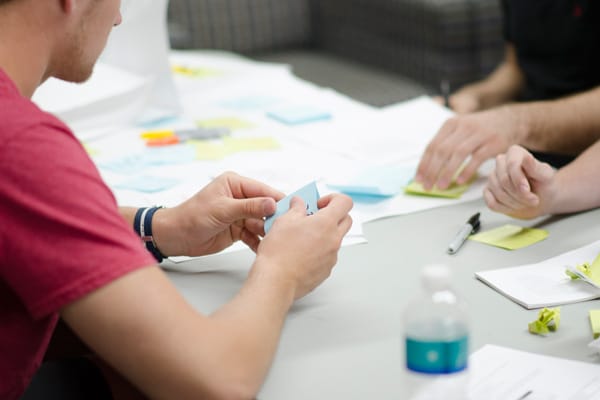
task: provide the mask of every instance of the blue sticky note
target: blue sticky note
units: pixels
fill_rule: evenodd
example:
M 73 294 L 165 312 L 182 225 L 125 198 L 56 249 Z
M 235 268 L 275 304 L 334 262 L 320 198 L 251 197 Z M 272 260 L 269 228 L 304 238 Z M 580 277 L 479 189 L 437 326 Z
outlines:
M 266 218 L 264 226 L 265 232 L 266 233 L 270 230 L 273 223 L 278 217 L 286 213 L 289 209 L 291 199 L 296 196 L 302 198 L 306 204 L 307 210 L 306 209 L 307 215 L 312 215 L 318 211 L 317 201 L 320 198 L 317 187 L 315 182 L 312 182 L 284 198 L 277 203 L 277 208 L 275 214 Z
M 192 162 L 196 160 L 196 150 L 193 146 L 186 144 L 180 144 L 174 145 L 147 149 L 143 155 L 145 163 L 150 166 L 178 164 Z
M 310 106 L 287 106 L 277 109 L 268 111 L 267 116 L 280 122 L 290 125 L 294 125 L 317 121 L 330 119 L 332 116 L 329 112 Z
M 258 110 L 273 106 L 275 103 L 279 103 L 281 101 L 277 98 L 266 96 L 257 95 L 255 96 L 250 96 L 242 97 L 235 99 L 228 100 L 221 103 L 221 106 L 227 108 L 244 111 L 247 110 Z
M 107 161 L 99 161 L 98 166 L 102 169 L 113 172 L 123 174 L 133 174 L 143 170 L 148 166 L 142 154 L 140 153 L 130 155 L 114 159 Z
M 114 187 L 120 189 L 132 190 L 140 192 L 151 193 L 163 191 L 172 188 L 181 182 L 177 179 L 171 178 L 152 176 L 139 176 L 114 185 Z
M 388 197 L 393 196 L 401 192 L 414 176 L 415 172 L 415 167 L 403 166 L 375 166 L 363 170 L 358 173 L 344 182 L 329 182 L 328 186 L 341 192 L 351 195 L 375 196 Z

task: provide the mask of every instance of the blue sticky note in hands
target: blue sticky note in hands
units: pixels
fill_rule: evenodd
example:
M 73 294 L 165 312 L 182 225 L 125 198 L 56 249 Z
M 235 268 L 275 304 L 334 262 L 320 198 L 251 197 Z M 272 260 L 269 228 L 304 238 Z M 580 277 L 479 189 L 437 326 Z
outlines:
M 303 199 L 306 204 L 306 211 L 307 215 L 312 215 L 318 211 L 317 201 L 320 198 L 315 181 L 305 186 L 277 202 L 277 207 L 276 211 L 273 215 L 266 218 L 264 226 L 265 232 L 266 234 L 270 230 L 275 220 L 280 216 L 286 213 L 290 207 L 290 202 L 293 197 L 299 197 Z
M 268 111 L 267 116 L 280 122 L 290 125 L 296 125 L 311 122 L 330 119 L 332 117 L 330 113 L 326 111 L 310 106 L 288 106 Z

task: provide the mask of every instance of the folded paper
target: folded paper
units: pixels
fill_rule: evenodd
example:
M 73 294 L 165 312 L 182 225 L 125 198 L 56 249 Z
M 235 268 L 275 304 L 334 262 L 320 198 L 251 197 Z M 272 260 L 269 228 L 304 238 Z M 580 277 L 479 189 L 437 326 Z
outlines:
M 545 239 L 548 235 L 548 231 L 539 229 L 522 227 L 508 224 L 500 227 L 470 236 L 469 239 L 509 250 L 514 250 L 529 246 Z
M 555 308 L 544 308 L 540 311 L 536 320 L 528 324 L 528 329 L 531 334 L 545 335 L 551 331 L 555 331 L 559 328 L 560 320 L 560 307 Z

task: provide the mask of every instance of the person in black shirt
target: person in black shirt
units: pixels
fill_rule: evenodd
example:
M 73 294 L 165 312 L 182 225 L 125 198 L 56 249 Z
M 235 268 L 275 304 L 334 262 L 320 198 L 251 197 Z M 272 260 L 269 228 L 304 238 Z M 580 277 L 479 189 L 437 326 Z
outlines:
M 600 32 L 600 2 L 592 0 L 503 0 L 505 19 L 504 29 L 506 41 L 505 58 L 492 74 L 483 80 L 463 87 L 450 97 L 450 105 L 458 115 L 446 122 L 428 146 L 419 164 L 416 179 L 428 189 L 435 185 L 440 188 L 448 187 L 457 170 L 464 164 L 464 168 L 456 180 L 459 184 L 468 181 L 484 161 L 503 153 L 513 144 L 520 144 L 557 168 L 564 165 L 600 138 Z

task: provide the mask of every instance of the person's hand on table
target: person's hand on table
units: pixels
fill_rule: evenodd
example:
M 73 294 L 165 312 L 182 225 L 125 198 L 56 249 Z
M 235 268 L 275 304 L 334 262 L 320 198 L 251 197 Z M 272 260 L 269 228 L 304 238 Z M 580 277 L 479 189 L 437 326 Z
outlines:
M 460 167 L 465 164 L 461 172 L 455 179 L 458 184 L 464 184 L 470 180 L 484 161 L 507 151 L 510 145 L 519 142 L 522 130 L 517 117 L 506 107 L 496 109 L 452 117 L 445 122 L 435 137 L 428 145 L 418 166 L 415 180 L 423 184 L 424 188 L 428 190 L 436 186 L 441 189 L 447 189 Z
M 497 156 L 495 169 L 489 177 L 488 183 L 484 191 L 484 199 L 491 210 L 503 213 L 516 218 L 525 219 L 531 219 L 548 213 L 558 189 L 555 178 L 556 172 L 549 164 L 538 161 L 526 150 L 520 146 L 511 146 L 507 153 Z

